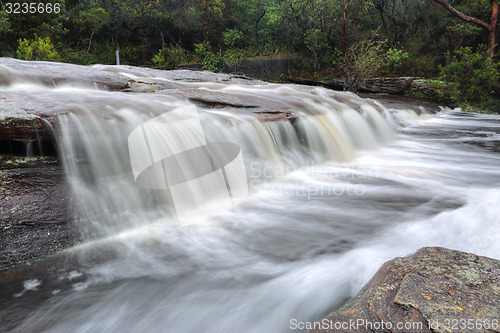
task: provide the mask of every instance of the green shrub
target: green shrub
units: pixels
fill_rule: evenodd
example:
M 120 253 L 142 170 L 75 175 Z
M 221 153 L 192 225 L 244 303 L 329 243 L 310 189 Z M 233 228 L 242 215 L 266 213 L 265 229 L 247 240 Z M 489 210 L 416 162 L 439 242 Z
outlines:
M 179 44 L 174 46 L 170 46 L 160 49 L 158 53 L 154 56 L 152 60 L 155 65 L 159 68 L 164 69 L 174 69 L 176 66 L 187 63 L 189 60 L 188 54 L 185 49 L 183 49 Z
M 210 44 L 208 41 L 201 42 L 203 43 L 194 44 L 195 48 L 195 56 L 198 60 L 202 62 L 202 69 L 217 72 L 220 68 L 220 63 L 224 61 L 224 57 L 222 52 L 212 52 Z
M 95 54 L 91 53 L 88 53 L 84 50 L 80 50 L 63 46 L 60 42 L 58 45 L 60 61 L 68 63 L 83 65 L 90 65 L 98 63 L 98 60 Z
M 11 25 L 9 21 L 8 13 L 7 15 L 4 11 L 0 12 L 0 34 L 9 32 Z
M 438 74 L 438 70 L 435 64 L 435 60 L 432 56 L 426 55 L 428 56 L 412 56 L 401 65 L 400 72 L 410 76 L 429 77 L 436 77 Z
M 222 59 L 227 69 L 234 70 L 235 70 L 241 65 L 242 59 L 244 56 L 243 52 L 239 49 L 229 49 L 223 52 Z
M 38 37 L 35 40 L 21 39 L 18 40 L 19 44 L 16 52 L 19 59 L 28 60 L 51 61 L 55 61 L 59 59 L 58 54 L 53 45 L 49 37 L 44 38 Z
M 243 36 L 243 32 L 237 29 L 229 29 L 223 33 L 224 44 L 230 48 L 241 47 L 241 43 Z
M 493 104 L 492 96 L 500 87 L 500 74 L 498 64 L 492 61 L 487 55 L 487 50 L 486 46 L 482 45 L 475 51 L 470 47 L 462 47 L 453 53 L 445 52 L 446 66 L 440 66 L 441 79 L 447 82 L 452 92 L 451 98 L 452 102 L 465 108 L 469 105 L 473 104 L 488 108 Z
M 205 56 L 202 63 L 202 69 L 205 70 L 216 72 L 220 69 L 220 64 L 224 59 L 224 58 L 221 52 L 215 52 L 217 53 L 209 52 L 205 55 Z
M 194 45 L 195 49 L 194 51 L 197 62 L 198 61 L 202 62 L 205 57 L 207 54 L 207 53 L 211 52 L 211 48 L 210 43 L 209 41 L 204 41 L 201 43 L 195 43 Z
M 409 59 L 409 54 L 400 49 L 390 48 L 385 55 L 385 60 L 380 69 L 382 73 L 389 74 L 400 74 L 403 66 Z
M 382 48 L 384 42 L 377 41 L 372 38 L 368 40 L 361 41 L 349 48 L 342 58 L 342 76 L 344 79 L 344 90 L 355 92 L 358 92 L 360 87 L 366 78 L 375 75 L 383 63 Z
M 340 73 L 342 69 L 342 53 L 339 49 L 335 48 L 334 48 L 329 56 L 330 56 L 330 65 L 332 72 L 336 73 Z

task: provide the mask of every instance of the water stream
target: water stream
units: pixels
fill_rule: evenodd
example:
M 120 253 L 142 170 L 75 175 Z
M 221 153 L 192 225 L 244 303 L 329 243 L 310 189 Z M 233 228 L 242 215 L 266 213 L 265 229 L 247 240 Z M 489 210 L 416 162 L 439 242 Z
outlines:
M 319 319 L 354 295 L 385 261 L 411 253 L 424 246 L 443 246 L 500 259 L 500 213 L 498 203 L 500 199 L 500 116 L 469 114 L 444 109 L 436 114 L 418 113 L 405 108 L 387 109 L 375 101 L 361 99 L 354 95 L 291 85 L 251 86 L 185 83 L 189 87 L 229 94 L 242 94 L 293 107 L 296 118 L 291 122 L 283 120 L 264 123 L 249 111 L 227 110 L 196 106 L 207 142 L 233 142 L 241 147 L 248 183 L 248 194 L 242 203 L 231 209 L 214 208 L 218 214 L 197 214 L 193 228 L 176 224 L 172 203 L 164 191 L 145 189 L 137 186 L 132 175 L 127 140 L 132 130 L 149 119 L 191 103 L 168 95 L 109 92 L 86 88 L 27 86 L 7 88 L 69 105 L 79 112 L 60 116 L 56 130 L 60 156 L 79 211 L 79 225 L 87 241 L 68 251 L 80 258 L 77 265 L 62 264 L 38 277 L 16 283 L 4 305 L 17 309 L 18 316 L 9 319 L 7 328 L 13 332 L 214 332 L 291 332 L 290 320 L 310 321 Z

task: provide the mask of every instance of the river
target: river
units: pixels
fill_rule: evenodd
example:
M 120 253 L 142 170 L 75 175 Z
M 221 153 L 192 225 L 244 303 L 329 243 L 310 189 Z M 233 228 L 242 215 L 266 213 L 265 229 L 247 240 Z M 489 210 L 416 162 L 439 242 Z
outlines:
M 207 142 L 234 142 L 241 148 L 249 192 L 233 209 L 210 204 L 211 211 L 193 215 L 188 226 L 179 225 L 164 191 L 140 188 L 132 175 L 127 137 L 136 128 L 152 117 L 179 108 L 189 107 L 190 103 L 170 96 L 110 92 L 78 87 L 17 86 L 8 89 L 78 106 L 80 113 L 60 116 L 57 132 L 59 152 L 80 213 L 78 223 L 86 241 L 67 251 L 72 258 L 27 278 L 9 284 L 0 301 L 10 317 L 0 320 L 0 332 L 170 332 L 174 333 L 291 332 L 290 322 L 318 320 L 355 295 L 386 260 L 409 254 L 424 246 L 441 246 L 500 259 L 500 188 L 500 116 L 468 113 L 443 108 L 439 113 L 416 112 L 404 107 L 386 108 L 377 102 L 323 89 L 286 85 L 254 86 L 184 83 L 198 89 L 255 96 L 294 107 L 296 120 L 263 123 L 249 113 L 196 107 Z M 195 213 L 206 198 L 202 195 L 192 206 Z M 197 185 L 189 189 L 196 194 L 206 189 Z

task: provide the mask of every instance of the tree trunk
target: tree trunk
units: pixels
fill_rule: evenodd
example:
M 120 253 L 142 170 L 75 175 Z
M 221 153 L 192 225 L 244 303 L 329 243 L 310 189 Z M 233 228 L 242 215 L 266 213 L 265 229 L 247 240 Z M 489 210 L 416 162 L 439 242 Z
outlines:
M 445 0 L 433 0 L 442 6 L 449 11 L 454 15 L 467 22 L 473 23 L 487 30 L 488 34 L 488 55 L 491 59 L 493 56 L 495 51 L 496 35 L 496 28 L 498 21 L 498 4 L 496 0 L 490 0 L 492 12 L 489 24 L 481 20 L 464 14 L 460 12 L 453 7 Z
M 492 12 L 491 18 L 490 21 L 490 26 L 488 40 L 488 54 L 490 58 L 494 58 L 493 57 L 495 51 L 496 37 L 496 28 L 498 20 L 498 13 L 499 7 L 496 1 L 497 0 L 491 0 Z
M 347 0 L 347 2 L 344 9 L 343 20 L 343 42 L 345 50 L 346 53 L 348 49 L 347 38 L 347 33 L 346 22 L 347 10 L 351 0 Z
M 88 46 L 87 53 L 89 53 L 91 46 L 92 42 L 92 38 L 95 32 L 95 29 L 93 29 L 89 40 L 89 44 Z

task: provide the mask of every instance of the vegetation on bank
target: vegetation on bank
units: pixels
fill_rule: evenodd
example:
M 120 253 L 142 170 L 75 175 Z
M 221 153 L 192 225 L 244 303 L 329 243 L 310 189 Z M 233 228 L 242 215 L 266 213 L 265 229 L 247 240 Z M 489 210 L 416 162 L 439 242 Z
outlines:
M 29 13 L 15 13 L 7 7 L 7 2 L 2 0 L 2 10 L 0 14 L 0 55 L 29 60 L 47 60 L 68 62 L 80 64 L 115 63 L 115 50 L 119 50 L 122 64 L 149 66 L 166 69 L 190 63 L 200 63 L 203 69 L 218 71 L 223 63 L 227 67 L 236 67 L 243 57 L 297 52 L 300 56 L 291 76 L 310 79 L 344 76 L 347 90 L 356 91 L 366 77 L 381 76 L 408 76 L 433 78 L 439 92 L 430 97 L 444 99 L 462 107 L 475 106 L 497 111 L 500 87 L 498 57 L 494 51 L 497 21 L 495 17 L 496 0 L 327 0 L 93 0 L 89 1 L 65 0 L 49 0 L 43 3 L 59 4 L 58 11 Z

